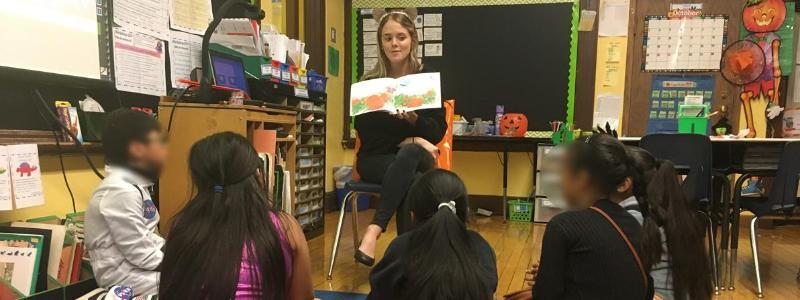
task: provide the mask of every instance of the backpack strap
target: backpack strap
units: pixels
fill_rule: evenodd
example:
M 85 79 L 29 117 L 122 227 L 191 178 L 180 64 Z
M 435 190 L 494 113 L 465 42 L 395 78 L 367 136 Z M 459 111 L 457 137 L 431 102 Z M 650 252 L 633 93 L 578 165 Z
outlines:
M 597 212 L 603 216 L 615 229 L 620 235 L 623 239 L 627 245 L 637 264 L 642 276 L 646 292 L 649 288 L 649 281 L 643 264 L 636 250 L 631 242 L 627 236 L 624 232 L 614 220 L 605 212 L 601 209 L 594 206 L 591 207 L 591 209 Z

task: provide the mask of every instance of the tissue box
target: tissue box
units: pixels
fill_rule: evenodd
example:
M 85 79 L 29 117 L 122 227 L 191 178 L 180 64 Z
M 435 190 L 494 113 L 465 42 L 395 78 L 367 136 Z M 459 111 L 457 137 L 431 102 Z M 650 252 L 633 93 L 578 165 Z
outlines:
M 98 142 L 102 141 L 102 134 L 105 123 L 106 117 L 106 113 L 100 112 L 85 112 L 81 110 L 78 110 L 78 113 L 82 135 L 85 142 Z

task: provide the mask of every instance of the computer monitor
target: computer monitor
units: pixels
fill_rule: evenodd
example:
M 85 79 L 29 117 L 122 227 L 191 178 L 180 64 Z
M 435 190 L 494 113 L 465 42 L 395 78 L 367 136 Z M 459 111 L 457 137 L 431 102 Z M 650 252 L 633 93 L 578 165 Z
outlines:
M 249 90 L 242 60 L 238 57 L 224 53 L 211 50 L 210 54 L 215 85 L 238 89 L 243 91 L 249 94 Z

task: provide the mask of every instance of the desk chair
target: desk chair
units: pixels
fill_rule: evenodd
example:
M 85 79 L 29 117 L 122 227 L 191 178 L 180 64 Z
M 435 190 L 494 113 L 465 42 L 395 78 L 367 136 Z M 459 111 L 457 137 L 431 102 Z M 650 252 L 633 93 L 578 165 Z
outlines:
M 800 179 L 800 162 L 796 159 L 800 151 L 800 142 L 791 142 L 786 144 L 780 158 L 780 162 L 775 173 L 768 170 L 756 171 L 742 175 L 736 182 L 734 197 L 733 225 L 731 238 L 732 252 L 732 261 L 735 265 L 739 227 L 740 209 L 751 211 L 755 216 L 750 222 L 749 230 L 751 247 L 757 284 L 757 298 L 763 298 L 763 289 L 760 275 L 756 232 L 758 219 L 767 216 L 779 216 L 791 214 L 798 205 L 798 179 Z M 741 189 L 745 179 L 755 176 L 775 177 L 768 197 L 741 197 Z M 731 268 L 731 282 L 734 282 L 735 268 Z
M 360 140 L 357 135 L 355 143 L 354 152 L 353 180 L 349 181 L 344 187 L 349 190 L 344 199 L 341 205 L 337 228 L 333 246 L 331 252 L 331 259 L 327 279 L 331 280 L 337 254 L 347 206 L 349 201 L 351 205 L 351 219 L 353 234 L 353 240 L 354 248 L 359 246 L 357 199 L 362 195 L 367 195 L 379 197 L 382 187 L 380 184 L 368 183 L 360 180 L 360 176 L 357 171 L 357 155 L 361 145 Z M 447 130 L 441 142 L 437 145 L 440 154 L 437 160 L 437 167 L 449 170 L 452 165 L 453 120 L 455 100 L 447 100 L 443 102 L 445 110 L 445 119 L 447 123 Z M 405 218 L 409 209 L 407 201 L 403 201 L 395 217 L 398 224 L 411 221 Z
M 712 183 L 712 145 L 708 136 L 693 134 L 652 134 L 643 137 L 640 142 L 640 147 L 651 153 L 654 157 L 672 161 L 679 174 L 686 176 L 681 185 L 689 200 L 693 202 L 699 213 L 703 214 L 707 221 L 708 246 L 711 258 L 712 277 L 715 294 L 719 294 L 720 286 L 718 271 L 715 232 L 716 224 L 711 215 Z

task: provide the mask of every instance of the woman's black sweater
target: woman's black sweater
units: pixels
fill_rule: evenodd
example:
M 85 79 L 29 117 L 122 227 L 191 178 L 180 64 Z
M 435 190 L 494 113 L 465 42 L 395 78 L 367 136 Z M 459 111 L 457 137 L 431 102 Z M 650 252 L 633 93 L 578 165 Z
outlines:
M 540 267 L 533 293 L 535 300 L 552 299 L 652 299 L 652 284 L 648 284 L 649 288 L 645 290 L 641 272 L 626 243 L 613 226 L 599 213 L 590 209 L 565 212 L 556 216 L 548 223 L 543 237 Z M 595 205 L 609 215 L 621 228 L 635 247 L 640 244 L 641 228 L 638 222 L 619 205 L 607 200 L 600 200 Z

